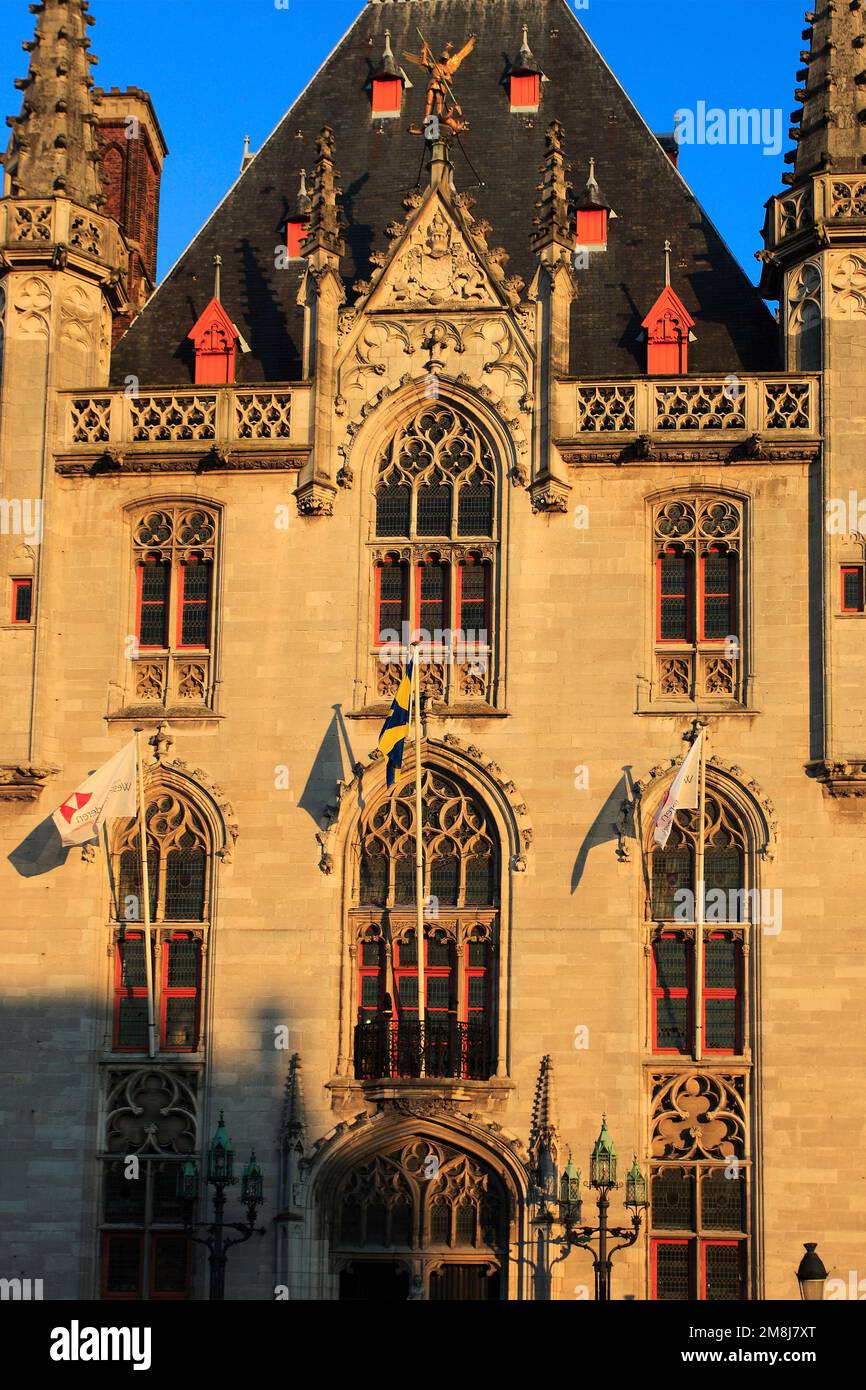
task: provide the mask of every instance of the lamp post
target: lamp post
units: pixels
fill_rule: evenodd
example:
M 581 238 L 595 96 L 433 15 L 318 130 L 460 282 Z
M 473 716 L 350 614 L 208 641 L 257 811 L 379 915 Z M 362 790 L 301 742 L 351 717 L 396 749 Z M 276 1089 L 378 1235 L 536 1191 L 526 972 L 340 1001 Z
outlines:
M 802 1258 L 797 1271 L 797 1278 L 800 1290 L 801 1299 L 805 1301 L 823 1301 L 825 1284 L 828 1274 L 821 1259 L 816 1252 L 816 1243 L 811 1242 L 804 1245 L 806 1253 Z
M 264 1202 L 262 1173 L 253 1150 L 241 1176 L 241 1201 L 247 1210 L 246 1223 L 228 1223 L 223 1219 L 226 1202 L 225 1188 L 238 1182 L 234 1174 L 234 1149 L 225 1127 L 224 1115 L 221 1109 L 218 1126 L 208 1151 L 205 1180 L 213 1186 L 214 1218 L 212 1222 L 196 1222 L 192 1220 L 193 1207 L 199 1191 L 199 1175 L 194 1161 L 188 1160 L 179 1168 L 176 1193 L 184 1204 L 186 1233 L 193 1240 L 208 1247 L 210 1270 L 209 1299 L 223 1301 L 225 1294 L 225 1272 L 228 1248 L 247 1241 L 254 1233 L 265 1234 L 265 1226 L 255 1227 L 256 1208 Z M 239 1231 L 240 1235 L 233 1239 L 224 1235 L 225 1230 Z M 193 1232 L 198 1227 L 206 1228 L 207 1235 L 197 1237 Z
M 587 1186 L 597 1193 L 598 1225 L 594 1227 L 582 1223 L 581 1174 L 574 1167 L 570 1152 L 567 1165 L 560 1179 L 558 1195 L 554 1200 L 559 1222 L 563 1228 L 563 1236 L 556 1238 L 566 1254 L 574 1247 L 588 1249 L 592 1255 L 595 1278 L 595 1296 L 597 1301 L 610 1301 L 613 1255 L 637 1242 L 643 1212 L 648 1207 L 647 1182 L 638 1165 L 636 1155 L 625 1180 L 625 1205 L 632 1213 L 631 1228 L 609 1225 L 609 1193 L 622 1185 L 617 1182 L 617 1155 L 603 1116 L 601 1130 L 590 1155 L 590 1179 Z M 551 1195 L 550 1174 L 545 1172 L 541 1189 L 542 1217 L 550 1220 L 546 1207 L 546 1198 Z M 597 1237 L 597 1249 L 592 1246 L 593 1237 Z M 610 1246 L 611 1238 L 619 1243 Z

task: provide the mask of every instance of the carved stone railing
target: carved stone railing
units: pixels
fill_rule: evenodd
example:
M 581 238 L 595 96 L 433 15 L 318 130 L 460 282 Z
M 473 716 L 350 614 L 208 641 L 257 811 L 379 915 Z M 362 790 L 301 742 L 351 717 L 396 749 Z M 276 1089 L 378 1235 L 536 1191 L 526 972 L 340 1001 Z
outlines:
M 480 711 L 495 704 L 491 646 L 464 640 L 455 632 L 450 642 L 443 641 L 422 650 L 420 673 L 420 690 L 433 708 L 456 707 L 463 708 L 477 703 Z M 405 670 L 402 648 L 391 652 L 386 648 L 378 648 L 371 653 L 374 671 L 375 702 L 389 704 L 396 694 Z
M 574 392 L 574 436 L 659 437 L 688 434 L 723 438 L 731 436 L 775 435 L 794 431 L 817 435 L 819 427 L 817 379 L 804 376 L 758 377 L 731 373 L 728 377 L 661 379 L 562 384 Z
M 771 202 L 770 225 L 770 247 L 774 248 L 813 226 L 827 224 L 840 229 L 850 221 L 866 221 L 866 175 L 821 174 L 807 183 L 775 197 Z
M 310 387 L 281 385 L 261 387 L 239 386 L 141 390 L 110 389 L 90 393 L 70 392 L 62 393 L 62 441 L 58 466 L 60 472 L 78 472 L 86 462 L 101 458 L 121 470 L 136 460 L 144 468 L 149 454 L 190 454 L 198 457 L 210 450 L 228 460 L 272 455 L 288 460 L 287 466 L 300 466 L 303 451 L 309 448 L 310 416 Z
M 649 694 L 651 704 L 682 701 L 686 704 L 708 701 L 740 703 L 741 699 L 739 659 L 724 648 L 684 646 L 681 650 L 669 646 L 654 653 L 654 678 Z
M 158 652 L 141 653 L 131 661 L 129 673 L 122 689 L 118 688 L 108 716 L 112 718 L 122 718 L 133 714 L 139 715 L 168 713 L 175 717 L 181 715 L 195 716 L 212 712 L 215 707 L 215 687 L 212 656 L 206 652 Z

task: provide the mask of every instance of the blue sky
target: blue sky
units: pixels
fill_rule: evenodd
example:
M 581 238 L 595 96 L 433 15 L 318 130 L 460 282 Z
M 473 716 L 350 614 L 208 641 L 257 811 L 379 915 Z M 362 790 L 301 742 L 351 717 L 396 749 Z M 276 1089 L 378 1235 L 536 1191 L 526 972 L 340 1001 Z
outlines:
M 357 15 L 362 0 L 292 0 L 282 9 L 283 0 L 91 0 L 93 50 L 100 60 L 93 74 L 101 86 L 138 86 L 150 92 L 170 150 L 163 178 L 160 227 L 159 275 L 164 275 L 237 176 L 245 133 L 257 149 Z M 804 27 L 804 0 L 686 0 L 589 0 L 576 14 L 651 129 L 672 130 L 675 109 L 758 107 L 780 112 L 783 150 L 789 148 L 787 134 Z M 782 156 L 765 155 L 760 145 L 683 145 L 679 167 L 749 275 L 756 280 L 764 201 L 781 187 Z M 12 81 L 27 72 L 27 58 L 19 44 L 34 31 L 27 0 L 0 0 L 0 115 L 17 113 L 21 103 Z

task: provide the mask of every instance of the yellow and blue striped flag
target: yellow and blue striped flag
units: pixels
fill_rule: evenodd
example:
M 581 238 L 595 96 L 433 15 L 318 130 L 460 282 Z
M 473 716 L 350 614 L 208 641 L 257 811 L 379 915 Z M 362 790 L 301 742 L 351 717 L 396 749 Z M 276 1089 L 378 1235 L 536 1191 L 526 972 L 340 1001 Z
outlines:
M 387 758 L 387 787 L 393 786 L 398 772 L 401 770 L 406 730 L 409 726 L 413 660 L 410 660 L 403 676 L 380 734 L 378 748 Z

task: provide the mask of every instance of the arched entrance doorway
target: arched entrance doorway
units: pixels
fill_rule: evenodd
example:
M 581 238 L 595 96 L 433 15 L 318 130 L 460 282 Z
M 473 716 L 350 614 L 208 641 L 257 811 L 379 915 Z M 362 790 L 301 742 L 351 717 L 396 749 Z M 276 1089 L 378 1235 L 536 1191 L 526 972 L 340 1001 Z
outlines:
M 336 1192 L 333 1246 L 341 1300 L 398 1301 L 413 1299 L 484 1301 L 504 1297 L 508 1210 L 505 1188 L 498 1174 L 478 1157 L 440 1140 L 426 1138 L 395 1141 L 349 1170 Z

